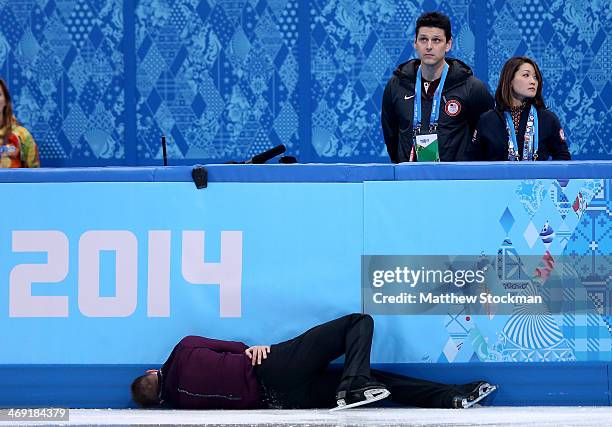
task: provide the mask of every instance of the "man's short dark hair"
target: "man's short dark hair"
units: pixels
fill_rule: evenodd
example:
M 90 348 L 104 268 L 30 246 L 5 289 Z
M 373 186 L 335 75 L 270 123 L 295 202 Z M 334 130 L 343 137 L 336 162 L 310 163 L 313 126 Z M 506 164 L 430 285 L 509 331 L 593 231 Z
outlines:
M 131 389 L 131 393 L 133 401 L 143 408 L 155 406 L 159 405 L 157 382 L 153 380 L 152 375 L 141 375 L 132 382 Z
M 451 26 L 450 20 L 448 16 L 442 13 L 438 12 L 426 12 L 419 16 L 416 23 L 415 38 L 418 36 L 419 29 L 422 27 L 431 27 L 443 29 L 444 31 L 447 43 L 452 37 Z

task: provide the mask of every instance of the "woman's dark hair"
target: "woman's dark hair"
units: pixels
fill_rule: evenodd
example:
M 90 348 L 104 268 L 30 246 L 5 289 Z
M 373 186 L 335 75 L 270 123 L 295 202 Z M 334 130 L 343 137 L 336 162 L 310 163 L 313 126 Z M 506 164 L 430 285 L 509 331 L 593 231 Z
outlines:
M 157 381 L 154 380 L 152 376 L 147 374 L 148 375 L 142 375 L 134 380 L 131 386 L 131 393 L 133 401 L 143 408 L 155 406 L 159 405 L 158 394 L 158 390 Z
M 545 104 L 542 95 L 542 90 L 543 84 L 542 75 L 538 66 L 531 58 L 523 56 L 517 56 L 507 60 L 502 69 L 495 95 L 496 107 L 499 110 L 510 110 L 512 106 L 512 94 L 511 83 L 520 66 L 526 63 L 531 64 L 535 71 L 538 83 L 535 95 L 532 102 L 536 107 L 545 108 Z
M 1 89 L 5 99 L 5 106 L 1 112 L 3 121 L 4 138 L 3 143 L 6 144 L 12 132 L 13 120 L 13 110 L 11 97 L 6 84 L 4 80 L 0 79 L 0 89 Z
M 445 35 L 447 43 L 452 37 L 451 25 L 449 17 L 439 12 L 426 12 L 419 16 L 416 23 L 415 36 L 415 40 L 418 36 L 418 32 L 421 27 L 428 27 L 439 28 L 444 30 Z

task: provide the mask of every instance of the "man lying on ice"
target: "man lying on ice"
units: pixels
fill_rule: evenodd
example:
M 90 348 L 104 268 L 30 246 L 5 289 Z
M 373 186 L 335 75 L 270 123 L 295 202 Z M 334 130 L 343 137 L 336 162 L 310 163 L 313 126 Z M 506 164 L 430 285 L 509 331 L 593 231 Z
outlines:
M 434 408 L 468 408 L 494 391 L 496 387 L 484 381 L 460 385 L 446 385 L 370 369 L 370 355 L 373 332 L 373 318 L 363 314 L 351 314 L 312 328 L 296 338 L 269 346 L 255 346 L 251 347 L 239 342 L 223 341 L 194 336 L 185 337 L 176 346 L 160 370 L 150 370 L 133 381 L 131 388 L 133 400 L 142 407 L 162 406 L 183 409 L 257 409 L 264 408 L 287 409 L 324 408 L 344 409 L 371 403 L 390 396 L 390 400 L 401 405 Z M 346 355 L 343 370 L 329 370 L 328 364 L 342 355 Z

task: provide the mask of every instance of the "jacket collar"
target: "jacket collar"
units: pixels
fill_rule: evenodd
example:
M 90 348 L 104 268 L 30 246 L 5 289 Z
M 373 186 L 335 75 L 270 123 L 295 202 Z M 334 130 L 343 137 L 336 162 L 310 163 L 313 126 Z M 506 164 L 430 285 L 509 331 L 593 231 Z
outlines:
M 465 82 L 470 77 L 473 75 L 471 68 L 463 62 L 457 59 L 447 57 L 445 59 L 449 66 L 449 70 L 445 84 L 444 91 L 445 92 Z M 399 65 L 393 74 L 398 78 L 403 86 L 413 91 L 415 86 L 417 66 L 422 62 L 418 59 L 413 59 Z

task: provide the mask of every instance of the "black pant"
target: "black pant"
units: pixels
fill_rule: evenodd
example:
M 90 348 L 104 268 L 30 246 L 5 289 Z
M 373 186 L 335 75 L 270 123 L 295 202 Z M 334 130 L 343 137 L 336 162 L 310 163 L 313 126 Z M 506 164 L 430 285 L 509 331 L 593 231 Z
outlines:
M 257 375 L 264 392 L 264 404 L 273 408 L 328 408 L 336 406 L 335 395 L 338 387 L 347 388 L 356 379 L 374 380 L 384 383 L 391 392 L 390 400 L 402 405 L 410 406 L 447 408 L 451 406 L 452 398 L 462 391 L 459 386 L 441 384 L 376 370 L 370 370 L 370 355 L 373 331 L 373 320 L 371 316 L 360 314 L 350 314 L 315 327 L 295 338 L 272 346 L 268 358 L 257 367 Z M 345 358 L 343 370 L 328 369 L 329 363 L 344 354 Z

